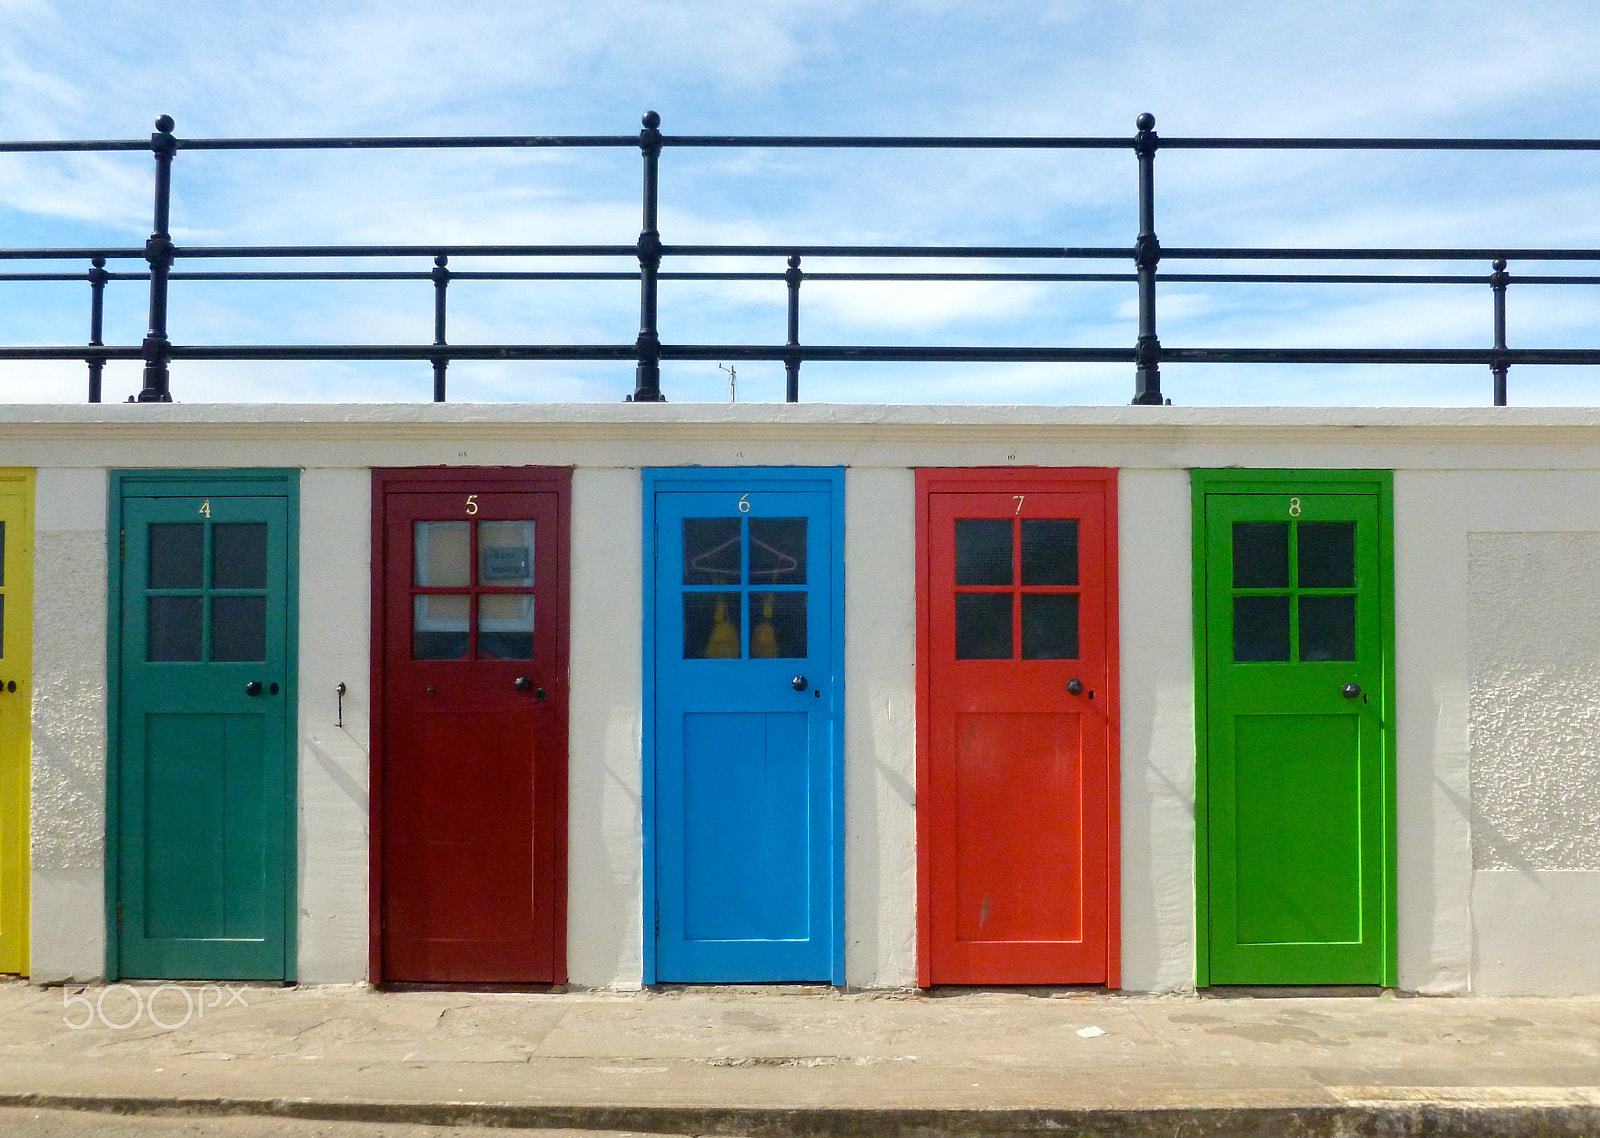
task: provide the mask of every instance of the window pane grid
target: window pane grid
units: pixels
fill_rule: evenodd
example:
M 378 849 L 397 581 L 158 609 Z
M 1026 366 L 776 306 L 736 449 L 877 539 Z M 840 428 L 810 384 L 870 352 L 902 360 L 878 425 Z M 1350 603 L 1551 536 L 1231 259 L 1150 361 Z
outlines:
M 413 658 L 432 660 L 514 660 L 534 658 L 536 523 L 528 519 L 489 519 L 474 521 L 420 520 L 414 523 L 413 614 Z
M 802 518 L 685 518 L 682 522 L 682 577 L 679 586 L 683 623 L 683 657 L 689 659 L 804 658 L 807 654 L 808 593 L 807 556 L 808 520 Z
M 1079 656 L 1078 621 L 1083 589 L 1079 577 L 1078 520 L 1012 518 L 968 518 L 955 520 L 955 658 L 977 660 L 1075 659 Z
M 1246 523 L 1237 521 L 1234 525 L 1232 586 L 1235 662 L 1316 662 L 1353 661 L 1356 657 L 1354 627 L 1360 587 L 1355 561 L 1355 522 Z M 1238 581 L 1264 577 L 1282 577 L 1278 585 L 1239 586 Z M 1312 643 L 1306 644 L 1303 614 L 1310 614 Z M 1264 607 L 1261 598 L 1282 598 L 1282 605 Z M 1263 562 L 1259 565 L 1246 565 L 1242 561 L 1252 555 Z M 1350 598 L 1348 607 L 1336 604 L 1338 598 Z M 1302 564 L 1302 554 L 1312 557 L 1311 565 Z M 1240 601 L 1256 598 L 1254 605 L 1241 606 Z M 1316 584 L 1301 584 L 1307 576 Z
M 154 522 L 149 524 L 146 597 L 146 659 L 152 662 L 257 662 L 265 659 L 267 544 L 265 523 L 189 522 Z

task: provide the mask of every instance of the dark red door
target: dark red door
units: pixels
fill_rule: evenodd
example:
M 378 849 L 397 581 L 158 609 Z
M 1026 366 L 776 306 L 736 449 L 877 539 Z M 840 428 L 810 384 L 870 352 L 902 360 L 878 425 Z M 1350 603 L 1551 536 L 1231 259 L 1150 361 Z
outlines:
M 381 717 L 374 773 L 375 825 L 376 977 L 387 982 L 559 982 L 564 980 L 566 701 L 566 471 L 542 479 L 535 471 L 378 471 L 375 575 L 381 594 L 380 652 L 376 654 Z
M 920 542 L 919 729 L 919 866 L 922 885 L 920 974 L 922 984 L 1118 984 L 1116 883 L 1114 474 L 1108 471 L 919 471 Z

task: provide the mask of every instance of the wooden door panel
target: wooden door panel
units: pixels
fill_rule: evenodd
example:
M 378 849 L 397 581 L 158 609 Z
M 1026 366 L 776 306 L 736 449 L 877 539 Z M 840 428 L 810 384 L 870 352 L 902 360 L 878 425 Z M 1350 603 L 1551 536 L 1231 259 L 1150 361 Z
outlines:
M 564 980 L 567 471 L 451 469 L 375 472 L 376 677 L 381 725 L 374 751 L 375 837 L 375 976 L 383 981 L 437 983 L 552 983 Z
M 144 935 L 158 939 L 262 940 L 268 933 L 267 899 L 261 885 L 269 876 L 265 861 L 271 842 L 262 801 L 269 789 L 266 778 L 265 731 L 261 716 L 152 714 L 145 717 L 143 796 L 146 804 L 144 899 Z
M 117 474 L 118 628 L 115 804 L 116 888 L 113 936 L 116 975 L 145 978 L 290 979 L 294 973 L 294 912 L 293 635 L 294 622 L 293 473 L 253 472 Z
M 959 715 L 955 721 L 956 873 L 955 937 L 965 942 L 1083 941 L 1083 799 L 1080 716 L 988 713 Z
M 546 826 L 535 826 L 535 726 L 524 716 L 520 724 L 492 711 L 457 710 L 448 715 L 394 715 L 386 765 L 385 919 L 386 976 L 394 980 L 522 980 L 527 976 L 497 970 L 503 961 L 534 971 L 550 969 L 552 907 L 535 878 L 535 865 L 550 863 L 539 848 Z
M 1385 483 L 1375 477 L 1365 493 L 1352 493 L 1337 472 L 1197 472 L 1197 625 L 1203 676 L 1201 717 L 1202 926 L 1204 939 L 1202 984 L 1380 984 L 1393 979 L 1392 749 L 1384 711 L 1392 700 Z
M 1116 983 L 1115 602 L 1114 480 L 1109 471 L 919 471 L 919 782 L 920 979 L 921 983 Z
M 28 973 L 29 823 L 30 772 L 32 561 L 32 471 L 0 471 L 0 974 Z
M 837 803 L 842 569 L 837 540 L 842 484 L 833 472 L 767 471 L 647 471 L 650 546 L 650 724 L 652 887 L 652 979 L 689 982 L 842 981 Z
M 691 713 L 684 715 L 683 844 L 683 936 L 687 941 L 804 941 L 811 937 L 810 845 L 807 822 L 811 814 L 806 714 Z
M 1233 799 L 1236 899 L 1236 935 L 1240 944 L 1361 941 L 1362 927 L 1362 856 L 1360 764 L 1356 721 L 1352 716 L 1250 715 L 1235 718 Z

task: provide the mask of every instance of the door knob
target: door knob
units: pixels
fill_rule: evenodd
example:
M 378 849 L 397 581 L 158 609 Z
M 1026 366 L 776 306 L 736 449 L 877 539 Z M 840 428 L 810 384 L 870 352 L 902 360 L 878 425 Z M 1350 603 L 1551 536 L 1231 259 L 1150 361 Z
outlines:
M 1342 696 L 1347 699 L 1354 699 L 1361 695 L 1361 688 L 1359 684 L 1355 683 L 1347 683 L 1342 686 L 1341 691 Z
M 245 694 L 252 697 L 260 695 L 263 690 L 263 685 L 260 681 L 252 680 L 245 685 Z
M 519 692 L 527 692 L 531 691 L 533 686 L 530 678 L 526 676 L 519 676 L 514 681 L 513 687 Z
M 1080 695 L 1084 690 L 1084 686 L 1080 679 L 1076 678 L 1072 678 L 1067 681 L 1066 688 L 1070 695 Z
M 797 675 L 792 680 L 792 687 L 797 691 L 803 691 L 807 689 L 808 685 L 808 679 L 803 675 Z

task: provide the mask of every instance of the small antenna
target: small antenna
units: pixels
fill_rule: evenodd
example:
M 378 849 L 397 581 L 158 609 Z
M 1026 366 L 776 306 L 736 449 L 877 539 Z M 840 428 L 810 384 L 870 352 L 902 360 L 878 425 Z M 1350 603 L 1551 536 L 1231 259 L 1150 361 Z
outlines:
M 736 382 L 737 374 L 735 365 L 726 365 L 719 363 L 718 368 L 725 371 L 729 374 L 729 399 L 730 403 L 737 402 Z

